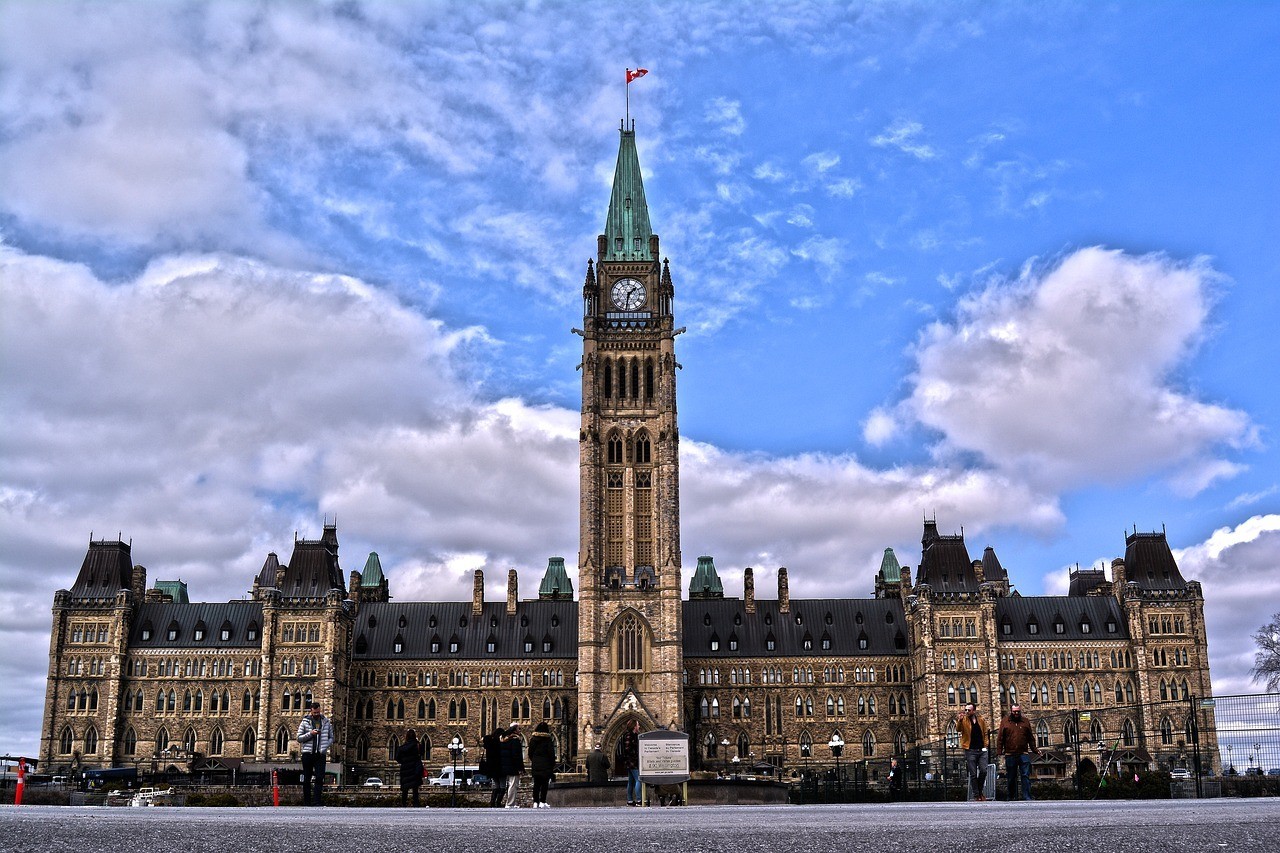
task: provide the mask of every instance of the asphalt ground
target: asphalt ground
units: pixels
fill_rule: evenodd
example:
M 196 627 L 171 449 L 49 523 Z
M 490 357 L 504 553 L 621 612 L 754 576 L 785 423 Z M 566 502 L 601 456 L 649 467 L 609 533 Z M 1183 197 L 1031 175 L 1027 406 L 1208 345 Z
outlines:
M 18 853 L 277 853 L 522 853 L 614 853 L 668 851 L 715 853 L 862 851 L 957 851 L 1124 853 L 1175 853 L 1179 851 L 1280 851 L 1280 799 L 1224 799 L 1193 801 L 1137 801 L 788 806 L 720 806 L 669 808 L 518 809 L 216 808 L 0 807 L 0 850 Z

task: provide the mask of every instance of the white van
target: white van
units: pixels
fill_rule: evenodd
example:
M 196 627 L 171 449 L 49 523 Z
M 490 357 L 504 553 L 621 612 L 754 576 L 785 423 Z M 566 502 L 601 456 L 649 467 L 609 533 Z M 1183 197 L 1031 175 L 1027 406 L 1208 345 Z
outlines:
M 480 774 L 478 765 L 460 765 L 456 767 L 457 774 L 455 778 L 455 768 L 452 764 L 442 768 L 439 776 L 430 778 L 429 785 L 435 787 L 452 787 L 456 785 L 467 786 L 482 786 L 489 783 L 488 778 Z

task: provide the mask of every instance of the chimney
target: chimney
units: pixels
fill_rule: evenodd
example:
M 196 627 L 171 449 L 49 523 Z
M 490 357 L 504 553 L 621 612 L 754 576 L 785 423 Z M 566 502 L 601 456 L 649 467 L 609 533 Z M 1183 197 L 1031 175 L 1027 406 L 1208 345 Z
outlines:
M 984 575 L 984 567 L 982 561 L 978 560 L 974 560 L 972 566 L 973 570 L 978 584 L 982 584 L 985 580 Z
M 786 567 L 780 567 L 778 571 L 778 605 L 780 613 L 785 614 L 790 613 L 790 601 L 788 575 Z
M 349 574 L 349 596 L 353 603 L 358 614 L 361 601 L 362 585 L 362 574 L 357 570 L 352 570 Z
M 1112 579 L 1114 592 L 1118 600 L 1123 602 L 1127 580 L 1127 575 L 1125 562 L 1123 558 L 1117 558 L 1112 560 Z
M 472 610 L 473 616 L 478 616 L 482 613 L 484 602 L 484 578 L 482 570 L 478 569 L 474 571 Z
M 518 576 L 515 568 L 509 570 L 508 575 L 506 613 L 509 617 L 516 614 L 518 594 Z
M 136 601 L 141 601 L 145 598 L 146 588 L 146 570 L 144 566 L 139 565 L 135 565 L 132 570 L 131 577 L 131 588 Z
M 756 610 L 754 581 L 753 570 L 750 566 L 744 569 L 744 598 L 745 612 L 749 614 L 754 614 Z

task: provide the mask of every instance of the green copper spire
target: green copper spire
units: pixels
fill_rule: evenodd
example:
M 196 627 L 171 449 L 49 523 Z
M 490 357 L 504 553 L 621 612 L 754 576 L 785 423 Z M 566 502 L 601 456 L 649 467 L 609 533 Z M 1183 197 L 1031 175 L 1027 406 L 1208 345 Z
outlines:
M 901 567 L 892 548 L 886 548 L 884 554 L 879 572 L 880 576 L 884 582 L 891 583 L 901 582 Z
M 602 260 L 654 260 L 649 246 L 652 233 L 635 143 L 635 131 L 620 130 L 621 138 L 605 229 L 606 247 Z
M 379 555 L 375 552 L 370 552 L 365 565 L 364 569 L 361 574 L 361 587 L 377 587 L 383 582 L 384 576 L 380 562 Z
M 723 586 L 715 567 L 713 557 L 709 556 L 699 556 L 695 573 L 690 583 L 689 592 L 690 598 L 723 598 Z
M 572 583 L 567 574 L 563 557 L 551 557 L 548 561 L 547 568 L 539 587 L 539 599 L 572 599 L 573 591 Z
M 156 580 L 154 588 L 171 597 L 175 603 L 186 605 L 190 603 L 188 595 L 188 591 L 186 583 L 180 580 L 167 581 L 165 580 Z

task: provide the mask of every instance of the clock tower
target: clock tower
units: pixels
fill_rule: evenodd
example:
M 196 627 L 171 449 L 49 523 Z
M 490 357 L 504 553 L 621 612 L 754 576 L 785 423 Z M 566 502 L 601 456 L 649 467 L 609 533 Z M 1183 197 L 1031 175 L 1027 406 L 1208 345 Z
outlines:
M 673 328 L 673 288 L 667 260 L 660 260 L 659 239 L 651 228 L 636 149 L 634 127 L 623 125 L 604 233 L 598 237 L 597 259 L 588 262 L 583 292 L 583 344 L 580 448 L 579 655 L 579 719 L 583 752 L 602 742 L 614 743 L 626 722 L 637 718 L 643 730 L 680 723 L 682 718 L 681 565 L 679 530 L 679 474 L 674 337 L 684 330 Z

